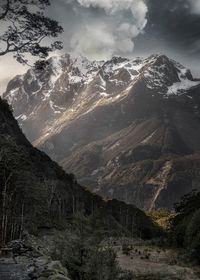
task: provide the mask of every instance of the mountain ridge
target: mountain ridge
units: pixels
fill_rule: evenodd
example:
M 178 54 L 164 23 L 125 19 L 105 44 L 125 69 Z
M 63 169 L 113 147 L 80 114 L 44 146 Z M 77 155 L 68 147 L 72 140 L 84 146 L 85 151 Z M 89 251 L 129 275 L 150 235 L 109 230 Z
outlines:
M 29 72 L 25 75 L 23 84 L 13 86 L 14 80 L 9 83 L 8 88 L 4 96 L 13 105 L 15 115 L 26 134 L 34 145 L 45 151 L 52 158 L 61 164 L 65 170 L 69 170 L 74 173 L 83 184 L 102 195 L 119 199 L 146 209 L 150 209 L 163 207 L 172 208 L 174 203 L 193 188 L 198 188 L 198 167 L 193 178 L 186 174 L 186 170 L 181 171 L 187 178 L 182 181 L 175 169 L 182 161 L 191 162 L 197 162 L 198 155 L 200 148 L 200 135 L 198 131 L 200 116 L 200 98 L 199 94 L 200 86 L 200 80 L 193 78 L 191 72 L 183 66 L 164 55 L 153 55 L 146 59 L 130 59 L 115 57 L 106 62 L 90 62 L 82 58 L 72 60 L 68 54 L 64 58 L 62 71 L 54 70 L 55 63 L 50 61 L 49 70 L 40 73 L 40 79 L 36 79 L 35 83 L 43 82 L 43 89 L 38 92 L 32 85 L 25 94 L 22 90 L 26 89 Z M 49 79 L 52 83 L 52 71 L 53 73 L 53 87 L 49 87 Z M 175 185 L 174 190 L 170 188 L 171 179 Z M 28 104 L 20 107 L 21 99 Z M 63 60 L 56 58 L 57 65 Z M 27 92 L 31 97 L 26 97 Z M 172 180 L 178 180 L 178 184 Z

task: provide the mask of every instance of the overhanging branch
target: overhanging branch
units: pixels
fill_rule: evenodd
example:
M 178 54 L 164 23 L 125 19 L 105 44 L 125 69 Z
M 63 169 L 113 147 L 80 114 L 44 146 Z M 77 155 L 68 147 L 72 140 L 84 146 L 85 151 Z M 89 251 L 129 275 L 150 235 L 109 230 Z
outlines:
M 1 20 L 5 19 L 7 15 L 10 10 L 10 0 L 7 0 L 7 1 L 4 13 L 0 15 L 0 20 Z

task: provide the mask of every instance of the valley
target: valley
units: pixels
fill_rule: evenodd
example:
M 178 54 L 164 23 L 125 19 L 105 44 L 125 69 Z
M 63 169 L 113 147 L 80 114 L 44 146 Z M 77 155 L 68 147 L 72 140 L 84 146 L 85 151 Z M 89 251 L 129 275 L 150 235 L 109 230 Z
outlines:
M 0 280 L 200 280 L 200 88 L 199 64 L 200 54 L 200 0 L 43 0 L 0 0 L 0 7 Z
M 0 100 L 0 137 L 1 151 L 0 164 L 2 195 L 1 233 L 2 243 L 15 252 L 15 259 L 0 257 L 0 275 L 2 279 L 16 280 L 20 279 L 29 280 L 37 279 L 41 280 L 92 279 L 91 277 L 110 279 L 164 280 L 199 279 L 198 237 L 199 201 L 199 193 L 191 190 L 199 187 L 199 170 L 200 166 L 198 150 L 198 111 L 195 105 L 198 101 L 199 81 L 191 80 L 194 84 L 186 96 L 178 91 L 175 96 L 165 98 L 159 93 L 152 97 L 139 79 L 133 85 L 137 89 L 129 89 L 119 98 L 112 97 L 112 105 L 106 100 L 101 100 L 93 107 L 88 106 L 79 109 L 84 113 L 77 118 L 77 110 L 70 115 L 65 112 L 48 124 L 52 126 L 52 131 L 32 141 L 35 145 L 40 147 L 41 151 L 31 145 L 22 132 L 25 128 L 23 122 L 27 122 L 31 131 L 33 118 L 14 119 L 10 105 L 4 100 Z M 56 162 L 59 158 L 63 166 L 76 174 L 84 186 L 78 184 L 76 175 L 64 171 Z M 65 150 L 66 144 L 73 143 L 73 136 L 81 142 L 70 150 Z M 162 63 L 166 60 L 170 63 L 169 58 L 157 56 L 150 63 Z M 116 117 L 107 128 L 109 113 Z M 175 201 L 181 201 L 177 205 L 174 213 L 170 213 Z M 190 93 L 192 97 L 192 103 L 184 103 Z M 188 135 L 189 131 L 197 137 L 193 139 Z M 143 106 L 144 111 L 137 110 L 139 105 Z M 88 101 L 83 92 L 83 103 Z M 38 104 L 41 111 L 41 104 L 47 106 L 48 102 Z M 22 94 L 23 84 L 17 93 Z M 14 246 L 15 242 L 19 243 L 17 251 Z M 157 208 L 169 208 L 160 212 Z M 44 153 L 45 148 L 52 159 Z M 187 74 L 184 79 L 193 79 Z M 92 136 L 87 133 L 94 129 Z M 192 121 L 194 125 L 187 130 Z M 13 102 L 19 99 L 13 96 Z M 105 118 L 100 117 L 103 111 Z M 149 210 L 144 212 L 138 208 Z M 141 100 L 139 93 L 143 92 Z M 184 122 L 180 120 L 184 115 Z M 123 110 L 119 111 L 122 105 Z

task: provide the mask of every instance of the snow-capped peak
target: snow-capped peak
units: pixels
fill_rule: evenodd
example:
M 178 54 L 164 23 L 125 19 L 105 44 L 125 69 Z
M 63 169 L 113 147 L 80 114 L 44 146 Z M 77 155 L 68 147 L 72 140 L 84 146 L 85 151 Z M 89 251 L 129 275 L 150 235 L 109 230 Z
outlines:
M 77 106 L 74 111 L 78 110 L 83 107 L 82 102 L 88 102 L 92 99 L 96 105 L 101 104 L 117 102 L 128 95 L 132 90 L 137 82 L 141 83 L 146 88 L 145 93 L 153 95 L 161 95 L 165 97 L 174 96 L 185 93 L 192 88 L 200 85 L 200 81 L 194 80 L 189 70 L 180 64 L 168 58 L 167 56 L 158 54 L 145 58 L 138 58 L 130 59 L 115 56 L 107 62 L 101 61 L 91 61 L 82 56 L 74 57 L 67 54 L 62 56 L 54 56 L 49 59 L 49 64 L 45 70 L 39 70 L 31 69 L 24 75 L 17 77 L 10 82 L 4 96 L 13 107 L 17 108 L 16 116 L 31 115 L 44 107 L 48 116 L 63 114 L 70 107 Z M 23 113 L 23 106 L 27 107 L 30 112 Z M 19 118 L 26 121 L 24 117 Z
M 86 76 L 87 76 L 87 74 L 96 70 L 100 70 L 99 69 L 103 64 L 105 62 L 101 61 L 91 61 L 86 58 L 87 57 L 80 56 L 79 57 L 72 59 L 73 67 L 77 67 L 82 74 Z
M 102 68 L 103 68 L 104 73 L 108 75 L 112 75 L 112 74 L 117 72 L 121 69 L 125 69 L 131 73 L 134 71 L 140 72 L 139 71 L 144 65 L 144 61 L 142 58 L 138 58 L 131 60 L 130 60 L 126 58 L 117 57 L 113 57 L 112 59 L 104 64 Z

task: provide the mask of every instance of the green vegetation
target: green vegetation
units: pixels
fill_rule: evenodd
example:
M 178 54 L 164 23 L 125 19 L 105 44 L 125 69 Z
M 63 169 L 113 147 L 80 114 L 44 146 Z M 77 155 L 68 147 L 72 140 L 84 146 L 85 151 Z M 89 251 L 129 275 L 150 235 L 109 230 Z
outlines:
M 54 241 L 49 254 L 56 260 L 61 260 L 64 266 L 68 268 L 70 275 L 72 279 L 91 280 L 112 279 L 127 280 L 134 279 L 131 273 L 121 271 L 117 262 L 116 254 L 112 247 L 103 244 L 104 239 L 112 237 L 137 237 L 149 239 L 160 236 L 162 232 L 156 223 L 169 229 L 169 218 L 172 214 L 165 210 L 154 211 L 147 215 L 135 207 L 116 200 L 105 200 L 77 184 L 76 179 L 72 174 L 68 175 L 54 162 L 50 160 L 48 156 L 34 148 L 30 144 L 25 138 L 13 117 L 10 109 L 6 102 L 0 100 L 0 203 L 1 207 L 0 218 L 1 245 L 12 239 L 21 238 L 26 231 L 38 237 L 43 232 L 55 229 L 61 232 L 53 236 Z M 177 214 L 172 217 L 170 225 L 170 242 L 176 247 L 185 248 L 191 260 L 200 263 L 199 253 L 200 245 L 200 193 L 193 192 L 192 194 L 185 196 L 176 207 Z M 128 244 L 123 244 L 123 252 L 128 256 L 131 249 Z M 153 169 L 159 169 L 161 161 Z
M 53 235 L 54 241 L 54 248 L 51 247 L 50 254 L 56 260 L 60 260 L 68 269 L 72 279 L 92 280 L 111 279 L 127 280 L 132 279 L 131 273 L 121 271 L 118 266 L 115 252 L 108 246 L 102 246 L 103 239 L 112 236 L 140 236 L 146 238 L 150 238 L 160 233 L 159 228 L 151 222 L 150 218 L 141 211 L 133 206 L 114 200 L 105 201 L 97 195 L 91 193 L 86 189 L 77 184 L 75 177 L 71 174 L 67 174 L 54 162 L 50 160 L 48 156 L 34 148 L 30 144 L 25 138 L 13 116 L 8 104 L 0 99 L 0 203 L 1 207 L 0 218 L 1 245 L 5 245 L 8 241 L 21 238 L 27 233 L 33 235 L 37 238 L 48 231 L 56 230 L 61 233 Z M 45 242 L 44 246 L 48 246 Z
M 180 248 L 186 248 L 186 256 L 193 260 L 199 264 L 200 264 L 200 257 L 199 253 L 200 247 L 200 193 L 195 191 L 187 195 L 182 198 L 181 202 L 176 205 L 176 211 L 177 215 L 171 220 L 171 240 L 172 244 Z
M 170 228 L 170 222 L 172 218 L 173 218 L 175 214 L 169 210 L 167 209 L 159 209 L 157 210 L 153 210 L 147 213 L 155 223 L 156 223 L 165 230 L 169 230 Z
M 164 229 L 167 234 L 163 237 L 150 241 L 151 242 L 156 244 L 164 248 L 173 248 L 181 252 L 180 258 L 187 262 L 192 262 L 199 265 L 200 263 L 200 257 L 199 253 L 200 247 L 200 192 L 194 190 L 188 194 L 183 196 L 180 202 L 175 205 L 175 212 L 171 212 L 166 209 L 155 210 L 147 213 L 155 223 L 156 223 Z
M 52 258 L 56 260 L 59 259 L 68 270 L 71 279 L 78 280 L 99 280 L 103 279 L 108 280 L 120 280 L 131 279 L 131 273 L 121 270 L 119 267 L 116 254 L 112 247 L 107 245 L 103 244 L 104 239 L 113 236 L 113 232 L 110 232 L 106 223 L 102 223 L 102 219 L 99 217 L 86 217 L 81 213 L 77 213 L 74 217 L 71 224 L 66 231 L 56 235 L 53 241 L 53 247 L 51 247 L 50 254 Z

